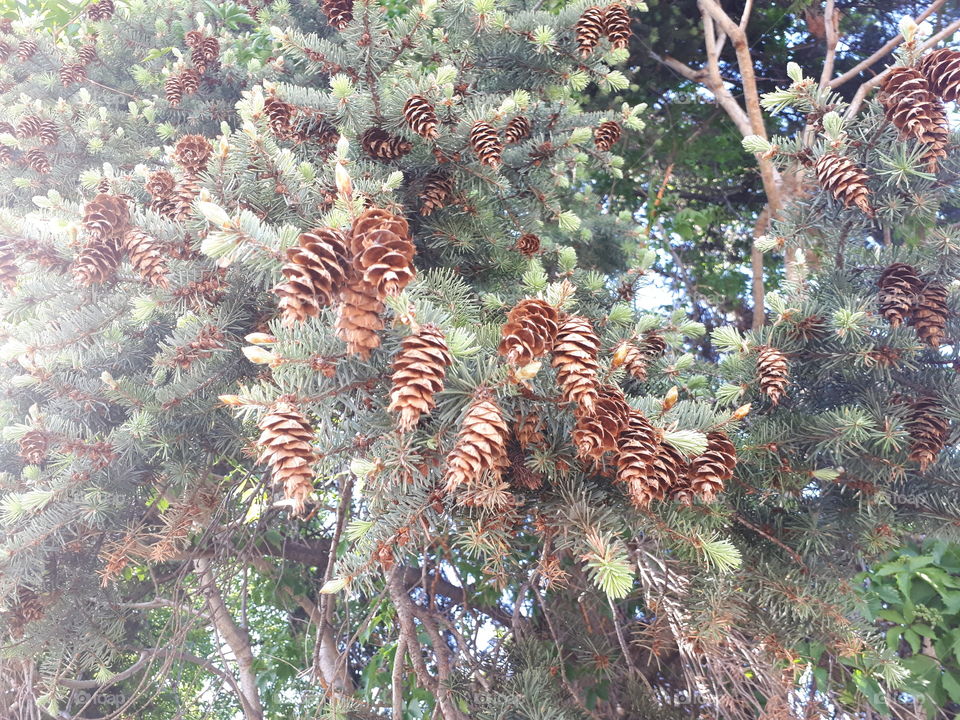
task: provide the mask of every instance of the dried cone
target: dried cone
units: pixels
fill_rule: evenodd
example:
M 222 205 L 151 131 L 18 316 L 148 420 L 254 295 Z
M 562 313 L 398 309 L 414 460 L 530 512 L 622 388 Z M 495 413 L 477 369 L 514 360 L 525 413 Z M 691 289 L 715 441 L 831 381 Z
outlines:
M 97 2 L 91 3 L 86 10 L 87 17 L 92 21 L 106 20 L 111 18 L 114 14 L 115 8 L 113 0 L 100 0 Z
M 681 487 L 681 483 L 685 480 L 687 471 L 687 464 L 681 453 L 668 443 L 662 442 L 659 446 L 648 481 L 664 494 L 670 493 L 673 497 L 673 492 Z
M 26 152 L 24 158 L 28 167 L 32 170 L 40 174 L 48 174 L 52 168 L 51 162 L 46 154 L 41 150 L 34 148 Z
M 931 173 L 936 173 L 938 169 L 940 160 L 947 156 L 947 148 L 949 144 L 950 134 L 946 110 L 942 102 L 936 100 L 930 110 L 930 122 L 927 126 L 922 141 L 928 146 L 922 157 L 927 171 Z
M 522 115 L 518 115 L 511 119 L 504 130 L 505 144 L 513 144 L 519 142 L 530 135 L 531 128 L 531 124 L 528 118 Z
M 618 442 L 617 481 L 622 484 L 632 504 L 639 508 L 646 508 L 652 501 L 663 500 L 668 486 L 661 486 L 659 482 L 660 478 L 654 471 L 657 458 L 661 450 L 660 434 L 639 411 L 631 410 L 626 427 L 621 432 Z
M 559 313 L 556 308 L 542 300 L 534 299 L 523 299 L 509 313 L 501 332 L 501 341 L 498 348 L 498 353 L 506 358 L 508 362 L 517 367 L 525 366 L 550 350 L 555 340 L 558 328 Z
M 405 337 L 393 362 L 391 401 L 388 410 L 399 413 L 398 427 L 401 432 L 407 432 L 416 426 L 422 414 L 429 414 L 435 406 L 434 394 L 442 390 L 446 369 L 453 361 L 443 334 L 436 326 L 427 324 L 420 327 L 418 331 Z
M 789 383 L 789 367 L 785 355 L 775 348 L 761 345 L 758 349 L 756 368 L 761 390 L 766 394 L 775 406 L 785 394 L 786 387 Z
M 429 216 L 434 210 L 446 207 L 452 198 L 454 188 L 452 179 L 446 174 L 435 172 L 427 176 L 420 198 L 422 203 L 420 211 L 420 215 Z
M 113 276 L 121 260 L 121 255 L 114 238 L 91 241 L 79 253 L 73 267 L 73 272 L 78 282 L 84 286 L 88 286 L 104 282 Z
M 614 368 L 623 366 L 632 377 L 642 382 L 646 380 L 648 376 L 647 368 L 649 357 L 642 349 L 632 342 L 628 341 L 624 341 L 615 349 L 612 364 Z
M 921 472 L 925 471 L 929 465 L 935 462 L 940 453 L 944 448 L 949 437 L 950 429 L 949 421 L 943 416 L 941 407 L 935 399 L 928 397 L 912 399 L 906 425 L 910 439 L 910 445 L 909 460 L 918 463 Z
M 156 198 L 166 198 L 172 195 L 176 186 L 176 182 L 172 174 L 165 170 L 160 170 L 151 173 L 148 177 L 144 187 L 146 191 Z
M 9 58 L 13 52 L 13 48 L 7 43 L 3 41 L 0 41 L 0 64 L 5 63 Z
M 737 462 L 736 449 L 725 433 L 718 431 L 707 433 L 707 446 L 704 452 L 693 459 L 689 465 L 688 476 L 693 493 L 706 502 L 712 502 L 718 493 L 722 491 L 725 483 L 731 479 Z
M 527 233 L 518 238 L 515 246 L 518 252 L 527 257 L 533 257 L 539 252 L 541 244 L 540 238 L 536 235 L 532 233 Z
M 921 59 L 918 65 L 918 70 L 926 79 L 932 92 L 939 96 L 944 102 L 951 102 L 960 98 L 960 51 L 948 48 L 941 48 L 929 53 Z
M 573 432 L 573 441 L 579 457 L 599 460 L 604 453 L 615 451 L 621 431 L 626 427 L 631 411 L 620 390 L 613 386 L 605 386 L 599 390 L 594 410 L 590 413 L 579 407 L 575 410 L 575 426 Z
M 199 89 L 202 78 L 200 73 L 195 68 L 185 68 L 179 75 L 182 91 L 188 95 L 194 95 Z
M 408 154 L 412 149 L 412 144 L 404 139 L 390 134 L 380 128 L 371 127 L 364 132 L 361 138 L 361 144 L 364 150 L 370 157 L 385 161 L 398 159 Z
M 274 293 L 280 297 L 279 305 L 284 325 L 291 325 L 319 315 L 320 308 L 332 304 L 344 286 L 349 265 L 346 239 L 340 231 L 329 228 L 316 228 L 300 235 L 298 245 L 287 250 L 287 263 L 280 269 L 286 280 L 274 288 Z
M 36 135 L 43 146 L 50 146 L 56 144 L 59 139 L 59 133 L 54 122 L 47 120 L 42 120 Z
M 16 263 L 16 256 L 12 244 L 6 240 L 0 238 L 0 287 L 10 291 L 16 285 L 19 269 Z
M 598 126 L 594 134 L 594 140 L 596 148 L 602 152 L 609 151 L 616 142 L 620 139 L 622 132 L 621 126 L 616 121 L 605 121 Z
M 353 18 L 353 0 L 323 0 L 323 4 L 322 9 L 332 27 L 339 31 L 343 30 Z
M 20 139 L 30 138 L 36 136 L 40 131 L 43 121 L 39 116 L 33 115 L 27 115 L 20 119 L 14 131 L 15 136 Z
M 867 175 L 848 158 L 831 152 L 820 157 L 816 163 L 816 173 L 819 184 L 847 207 L 854 205 L 869 216 L 873 217 L 873 211 L 869 202 L 869 191 L 866 185 Z
M 598 355 L 600 342 L 590 322 L 585 318 L 578 316 L 568 316 L 561 323 L 558 329 L 553 349 L 552 366 L 556 369 L 557 379 L 564 401 L 575 403 L 587 412 L 591 412 L 595 407 L 597 396 Z
M 189 215 L 191 211 L 194 200 L 198 195 L 200 191 L 200 184 L 195 177 L 186 177 L 177 186 L 173 195 L 170 199 L 174 204 L 174 217 L 181 219 Z
M 84 65 L 88 65 L 97 58 L 96 47 L 94 44 L 90 43 L 80 47 L 77 52 L 77 60 Z
M 16 58 L 22 62 L 29 60 L 36 52 L 38 48 L 37 44 L 32 40 L 27 39 L 22 41 L 19 45 L 16 52 Z
M 195 175 L 203 171 L 206 167 L 213 150 L 211 144 L 203 135 L 184 135 L 177 143 L 174 149 L 173 160 L 183 167 L 187 172 Z
M 605 33 L 613 48 L 618 49 L 625 49 L 629 47 L 631 33 L 631 21 L 629 13 L 626 8 L 622 5 L 615 3 L 605 8 L 604 13 L 604 19 Z
M 495 128 L 491 123 L 484 121 L 478 121 L 472 127 L 469 138 L 471 146 L 482 164 L 495 169 L 501 164 L 503 145 Z
M 19 454 L 26 462 L 34 465 L 38 465 L 42 464 L 47 455 L 49 440 L 47 433 L 39 429 L 30 429 L 19 439 Z
M 81 63 L 69 63 L 62 66 L 58 71 L 58 76 L 62 85 L 66 87 L 77 82 L 81 82 L 86 79 L 86 67 Z
M 295 106 L 282 100 L 274 95 L 269 95 L 264 102 L 264 111 L 271 129 L 277 136 L 283 138 L 288 136 L 292 130 L 292 122 L 296 111 Z
M 515 435 L 520 448 L 524 450 L 532 446 L 539 446 L 545 442 L 545 438 L 541 430 L 541 420 L 539 415 L 535 412 L 531 412 L 517 419 L 514 430 Z
M 419 95 L 413 95 L 406 102 L 403 109 L 404 118 L 411 129 L 417 134 L 425 138 L 432 139 L 437 137 L 439 121 L 432 105 L 427 99 Z
M 487 474 L 488 480 L 494 482 L 500 479 L 503 471 L 509 464 L 506 449 L 508 429 L 500 409 L 491 399 L 481 395 L 472 402 L 464 418 L 454 447 L 447 457 L 447 463 L 445 492 L 450 493 L 462 486 L 468 487 L 480 483 Z
M 346 342 L 348 351 L 366 360 L 372 351 L 381 345 L 378 331 L 385 327 L 381 317 L 384 307 L 378 296 L 376 288 L 364 282 L 362 275 L 352 268 L 341 296 L 342 302 L 336 326 L 337 336 Z
M 162 245 L 154 238 L 148 234 L 138 229 L 131 229 L 123 237 L 121 245 L 126 251 L 134 268 L 142 278 L 152 285 L 163 288 L 168 287 L 166 257 Z
M 916 300 L 911 321 L 920 339 L 934 348 L 939 348 L 944 339 L 946 322 L 949 314 L 947 306 L 947 290 L 941 283 L 931 280 L 922 287 Z
M 914 138 L 926 143 L 930 127 L 937 123 L 936 99 L 924 75 L 918 70 L 908 67 L 897 67 L 890 71 L 882 87 L 880 97 L 887 117 L 900 131 L 902 136 Z
M 164 86 L 164 94 L 167 101 L 172 107 L 178 107 L 182 99 L 184 93 L 184 89 L 182 79 L 179 74 L 172 74 L 165 79 Z
M 355 221 L 352 229 L 351 250 L 354 254 L 354 263 L 363 276 L 364 283 L 374 288 L 379 299 L 398 294 L 416 276 L 413 261 L 415 250 L 406 220 L 400 216 L 378 208 L 368 208 Z
M 99 193 L 90 202 L 85 205 L 82 225 L 88 237 L 93 241 L 100 241 L 121 235 L 126 231 L 129 220 L 129 213 L 126 203 L 121 197 L 105 193 Z
M 302 515 L 306 501 L 313 489 L 313 466 L 317 458 L 312 446 L 314 432 L 306 417 L 289 404 L 281 402 L 275 405 L 259 423 L 260 434 L 258 444 L 262 450 L 259 462 L 270 466 L 274 483 L 283 486 L 285 497 L 293 501 L 293 515 Z
M 903 263 L 894 263 L 885 269 L 878 280 L 880 291 L 879 307 L 881 315 L 895 328 L 900 326 L 911 315 L 912 309 L 918 297 L 921 286 L 921 281 L 915 269 L 910 265 Z
M 541 474 L 533 470 L 527 466 L 525 456 L 521 448 L 515 443 L 509 443 L 507 452 L 510 468 L 510 485 L 518 489 L 528 491 L 533 491 L 538 489 L 542 486 L 543 478 Z
M 575 31 L 579 52 L 582 57 L 589 56 L 599 43 L 600 38 L 606 34 L 604 11 L 597 7 L 589 7 L 582 14 L 575 25 Z

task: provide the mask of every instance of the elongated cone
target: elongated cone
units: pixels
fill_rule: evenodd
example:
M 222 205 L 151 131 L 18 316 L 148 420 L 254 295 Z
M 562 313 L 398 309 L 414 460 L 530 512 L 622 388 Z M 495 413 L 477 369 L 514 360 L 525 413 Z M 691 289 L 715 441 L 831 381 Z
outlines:
M 153 285 L 163 288 L 168 287 L 167 272 L 167 261 L 161 245 L 156 239 L 139 229 L 131 229 L 126 232 L 121 241 L 121 246 L 127 253 L 134 268 L 144 280 Z
M 519 142 L 530 135 L 531 128 L 531 124 L 529 119 L 525 116 L 521 115 L 517 115 L 509 121 L 504 131 L 505 144 L 513 144 Z
M 300 235 L 297 245 L 287 250 L 287 262 L 281 270 L 285 280 L 274 288 L 274 293 L 280 297 L 279 305 L 285 326 L 319 315 L 321 307 L 332 304 L 339 295 L 345 283 L 349 266 L 347 258 L 347 241 L 340 231 L 330 228 L 316 228 Z
M 660 434 L 639 411 L 630 410 L 627 426 L 622 431 L 618 440 L 617 481 L 623 485 L 629 499 L 635 507 L 642 508 L 649 506 L 652 501 L 664 499 L 667 487 L 660 484 L 660 476 L 654 472 L 657 457 L 660 452 Z
M 16 256 L 12 243 L 6 239 L 0 238 L 0 287 L 10 291 L 16 284 L 19 270 L 16 260 Z
M 932 397 L 922 397 L 909 400 L 908 419 L 906 425 L 910 440 L 909 459 L 918 464 L 921 472 L 925 471 L 930 465 L 934 463 L 945 446 L 950 434 L 950 423 L 944 416 L 940 403 Z
M 588 57 L 599 43 L 600 38 L 606 35 L 606 28 L 603 10 L 597 7 L 589 7 L 582 14 L 575 25 L 576 39 L 581 57 Z
M 769 398 L 772 404 L 776 405 L 784 395 L 789 381 L 789 366 L 785 355 L 775 348 L 761 345 L 758 349 L 757 365 L 757 374 L 761 389 Z
M 484 121 L 478 121 L 473 126 L 470 133 L 470 144 L 482 164 L 492 168 L 500 166 L 503 149 L 503 144 L 495 128 L 491 123 Z
M 848 158 L 834 153 L 827 153 L 819 158 L 816 163 L 816 173 L 819 184 L 847 207 L 854 205 L 871 218 L 874 213 L 869 201 L 869 190 L 866 185 L 868 176 Z
M 597 374 L 599 366 L 597 360 L 600 342 L 590 322 L 585 318 L 577 316 L 567 316 L 560 324 L 552 352 L 552 365 L 556 371 L 557 379 L 564 401 L 575 403 L 587 412 L 592 412 L 597 398 Z
M 632 33 L 630 15 L 626 8 L 617 2 L 604 8 L 604 19 L 605 33 L 614 49 L 625 49 L 629 47 L 630 38 Z
M 379 208 L 368 208 L 355 221 L 352 229 L 351 246 L 356 267 L 362 273 L 365 284 L 374 288 L 379 299 L 398 294 L 415 276 L 413 261 L 415 250 L 406 220 L 401 216 Z
M 947 319 L 949 315 L 947 304 L 947 290 L 942 284 L 934 280 L 928 280 L 920 290 L 915 303 L 911 320 L 920 339 L 934 348 L 939 348 L 944 339 Z
M 601 151 L 609 151 L 612 147 L 620 138 L 622 134 L 622 129 L 618 122 L 612 121 L 605 121 L 598 126 L 594 134 L 594 142 L 597 149 Z
M 420 211 L 421 215 L 428 216 L 438 209 L 444 208 L 449 204 L 453 197 L 454 186 L 452 178 L 447 174 L 439 172 L 433 172 L 426 177 L 420 197 L 422 203 Z
M 486 480 L 493 482 L 499 481 L 505 468 L 509 466 L 506 444 L 509 431 L 500 409 L 493 400 L 480 396 L 471 403 L 464 418 L 454 447 L 447 457 L 446 484 L 445 489 L 448 494 L 463 486 L 470 486 L 481 482 L 487 476 Z
M 418 331 L 409 335 L 402 341 L 400 350 L 393 361 L 391 401 L 388 410 L 399 413 L 398 427 L 401 432 L 407 432 L 416 426 L 422 414 L 429 414 L 436 405 L 434 395 L 442 390 L 446 369 L 453 361 L 443 334 L 436 326 L 427 324 L 420 327 Z
M 109 238 L 102 240 L 95 240 L 88 243 L 79 253 L 74 264 L 73 272 L 79 284 L 86 286 L 102 283 L 112 277 L 120 263 L 121 257 L 115 238 Z
M 432 104 L 425 98 L 419 95 L 413 95 L 406 102 L 403 109 L 403 115 L 409 127 L 417 134 L 425 138 L 432 139 L 437 138 L 439 121 Z
M 550 350 L 557 335 L 559 314 L 556 308 L 542 300 L 528 298 L 520 301 L 510 312 L 501 332 L 502 339 L 498 348 L 499 354 L 506 357 L 509 362 L 516 367 L 522 367 L 532 362 Z
M 361 138 L 361 145 L 366 153 L 373 158 L 386 161 L 398 159 L 408 154 L 412 149 L 412 144 L 406 140 L 388 133 L 381 128 L 371 127 L 364 132 Z
M 620 433 L 627 425 L 630 414 L 630 408 L 618 387 L 606 385 L 599 389 L 595 407 L 592 412 L 588 412 L 579 407 L 575 411 L 576 422 L 573 433 L 573 441 L 579 457 L 599 460 L 604 453 L 615 451 Z
M 918 69 L 928 81 L 931 91 L 940 97 L 944 102 L 952 102 L 960 98 L 960 52 L 951 48 L 940 48 L 929 53 L 922 58 L 918 65 Z
M 734 446 L 725 433 L 718 431 L 714 431 L 707 434 L 707 448 L 699 455 L 692 460 L 688 472 L 688 477 L 693 493 L 701 498 L 706 502 L 712 502 L 723 489 L 726 482 L 732 478 L 737 461 L 736 451 Z
M 880 96 L 887 118 L 899 129 L 903 137 L 910 137 L 923 142 L 928 142 L 928 135 L 931 126 L 936 124 L 938 114 L 936 108 L 937 99 L 933 93 L 927 80 L 921 72 L 911 67 L 896 67 L 889 72 L 882 86 Z
M 286 498 L 293 501 L 293 515 L 302 515 L 306 501 L 313 489 L 313 466 L 317 459 L 313 446 L 314 432 L 305 416 L 288 403 L 281 402 L 274 405 L 259 423 L 260 434 L 258 444 L 262 451 L 258 461 L 271 467 L 273 483 L 282 486 Z
M 879 306 L 881 315 L 894 327 L 898 327 L 909 318 L 916 302 L 922 285 L 916 270 L 910 265 L 903 263 L 893 263 L 884 270 L 877 283 L 880 289 Z

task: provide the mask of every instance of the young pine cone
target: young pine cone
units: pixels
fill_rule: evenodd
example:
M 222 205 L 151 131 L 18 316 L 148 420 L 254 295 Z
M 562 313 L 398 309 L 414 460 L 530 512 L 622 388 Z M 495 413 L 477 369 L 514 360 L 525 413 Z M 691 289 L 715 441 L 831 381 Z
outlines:
M 629 13 L 626 8 L 622 5 L 615 3 L 605 8 L 604 13 L 604 25 L 605 33 L 613 48 L 618 49 L 628 49 L 631 35 L 631 21 Z
M 910 439 L 909 460 L 918 463 L 920 471 L 924 472 L 928 466 L 935 462 L 949 439 L 950 429 L 949 421 L 943 416 L 940 404 L 931 397 L 911 399 L 906 426 Z
M 76 259 L 73 268 L 74 276 L 79 284 L 85 286 L 102 283 L 111 278 L 120 264 L 121 256 L 115 238 L 110 237 L 91 241 L 81 250 Z
M 616 121 L 607 121 L 600 124 L 595 131 L 594 140 L 596 148 L 602 152 L 609 151 L 616 142 L 620 139 L 622 132 L 621 126 Z
M 737 462 L 736 449 L 725 433 L 718 431 L 707 433 L 707 446 L 703 453 L 694 458 L 689 465 L 688 476 L 693 493 L 706 502 L 712 502 L 718 493 L 722 491 L 725 483 L 731 479 Z
M 588 57 L 599 43 L 600 37 L 607 35 L 603 10 L 597 7 L 589 7 L 583 13 L 575 24 L 575 33 L 578 47 L 581 57 Z
M 167 272 L 167 260 L 162 246 L 155 238 L 138 229 L 130 229 L 122 238 L 121 246 L 127 253 L 134 268 L 142 278 L 152 285 L 162 288 L 168 287 Z
M 820 157 L 816 163 L 816 173 L 820 186 L 830 192 L 847 207 L 855 205 L 868 216 L 873 217 L 873 211 L 869 202 L 869 191 L 865 184 L 868 176 L 848 158 L 833 153 L 829 153 Z
M 314 432 L 306 417 L 289 404 L 281 402 L 276 404 L 257 425 L 261 431 L 257 444 L 262 450 L 258 461 L 270 467 L 274 483 L 283 487 L 285 497 L 292 501 L 292 515 L 299 515 L 303 513 L 306 501 L 313 489 L 313 466 L 317 459 L 313 448 Z
M 469 487 L 480 482 L 485 474 L 493 481 L 499 480 L 503 471 L 509 464 L 506 450 L 508 430 L 501 411 L 494 401 L 481 395 L 471 403 L 463 420 L 454 447 L 446 458 L 445 491 L 450 494 L 462 486 Z
M 406 220 L 400 216 L 378 208 L 368 208 L 355 221 L 352 228 L 351 247 L 357 268 L 362 274 L 365 283 L 374 288 L 379 299 L 396 295 L 416 276 L 413 261 L 415 250 Z
M 941 48 L 933 51 L 921 58 L 917 69 L 926 79 L 932 92 L 937 95 L 945 102 L 952 102 L 960 98 L 960 52 L 950 48 Z
M 527 257 L 533 257 L 539 252 L 541 245 L 540 237 L 532 233 L 526 233 L 517 239 L 515 246 L 518 252 Z
M 446 207 L 452 199 L 454 186 L 453 181 L 448 175 L 438 172 L 433 172 L 426 177 L 423 190 L 420 195 L 421 203 L 420 215 L 427 216 L 432 214 L 434 210 Z
M 412 144 L 404 139 L 390 134 L 380 128 L 372 127 L 364 132 L 361 138 L 361 145 L 366 153 L 372 158 L 385 161 L 398 159 L 408 154 L 412 149 Z
M 287 261 L 281 270 L 285 280 L 274 288 L 274 293 L 280 297 L 279 305 L 284 325 L 291 325 L 319 315 L 320 308 L 331 304 L 340 293 L 346 280 L 348 265 L 346 240 L 342 233 L 330 228 L 316 228 L 300 235 L 298 245 L 287 249 Z
M 213 151 L 211 144 L 204 136 L 194 134 L 181 137 L 174 147 L 173 159 L 190 174 L 195 175 L 205 170 L 210 157 Z
M 100 193 L 84 206 L 82 225 L 88 237 L 93 241 L 100 241 L 119 236 L 126 231 L 129 220 L 129 211 L 125 202 L 121 197 L 104 193 Z
M 660 434 L 639 411 L 631 410 L 626 427 L 621 432 L 618 440 L 617 481 L 622 484 L 627 495 L 633 505 L 638 508 L 646 508 L 653 500 L 663 500 L 668 487 L 659 485 L 659 477 L 654 472 L 657 458 L 661 450 Z
M 894 328 L 898 327 L 910 317 L 921 287 L 921 281 L 915 269 L 910 265 L 903 263 L 894 263 L 885 269 L 878 280 L 880 290 L 879 307 L 880 313 Z
M 528 118 L 522 115 L 517 115 L 509 121 L 504 131 L 505 144 L 514 144 L 529 136 L 531 129 L 531 124 Z
M 946 323 L 949 313 L 947 306 L 947 289 L 937 281 L 930 280 L 922 287 L 916 299 L 911 320 L 920 339 L 934 348 L 939 348 L 944 339 Z
M 439 121 L 432 105 L 427 99 L 419 95 L 413 95 L 406 102 L 402 112 L 409 127 L 417 134 L 425 138 L 432 139 L 438 137 L 438 129 Z
M 557 335 L 559 315 L 556 308 L 542 300 L 534 299 L 523 299 L 511 310 L 502 329 L 498 353 L 506 357 L 507 361 L 516 367 L 522 367 L 532 362 L 550 350 Z
M 323 0 L 322 10 L 328 19 L 330 26 L 341 32 L 353 18 L 353 0 Z
M 786 388 L 789 383 L 789 367 L 785 355 L 775 348 L 767 346 L 757 347 L 758 353 L 756 365 L 757 374 L 761 390 L 770 400 L 773 405 L 777 405 L 785 393 Z
M 482 164 L 495 169 L 501 164 L 503 145 L 495 128 L 491 123 L 484 121 L 478 121 L 473 126 L 470 133 L 470 144 Z
M 552 351 L 552 365 L 556 371 L 557 379 L 564 401 L 574 403 L 587 412 L 593 412 L 597 398 L 597 374 L 599 366 L 597 360 L 600 342 L 589 320 L 578 316 L 568 316 L 560 323 Z
M 446 369 L 453 361 L 443 334 L 436 326 L 427 324 L 403 339 L 400 349 L 392 363 L 393 372 L 390 411 L 399 413 L 398 428 L 403 434 L 416 426 L 422 414 L 429 414 L 435 406 L 434 395 L 442 390 Z

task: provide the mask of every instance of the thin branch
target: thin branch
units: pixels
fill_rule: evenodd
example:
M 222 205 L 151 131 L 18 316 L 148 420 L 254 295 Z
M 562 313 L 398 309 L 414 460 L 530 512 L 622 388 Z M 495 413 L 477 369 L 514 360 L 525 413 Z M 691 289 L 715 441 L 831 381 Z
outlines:
M 824 18 L 826 38 L 826 53 L 820 79 L 819 86 L 824 89 L 828 84 L 833 74 L 835 63 L 836 53 L 838 42 L 838 24 L 835 19 L 836 15 L 835 0 L 827 0 L 824 13 Z

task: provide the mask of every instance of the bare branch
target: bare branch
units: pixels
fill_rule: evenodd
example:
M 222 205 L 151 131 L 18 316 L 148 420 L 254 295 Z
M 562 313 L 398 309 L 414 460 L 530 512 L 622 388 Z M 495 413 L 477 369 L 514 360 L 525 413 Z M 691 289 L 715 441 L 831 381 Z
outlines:
M 835 63 L 836 53 L 838 41 L 838 24 L 835 19 L 836 15 L 835 0 L 827 0 L 824 13 L 824 18 L 826 38 L 826 53 L 819 84 L 822 89 L 827 86 L 833 74 Z

